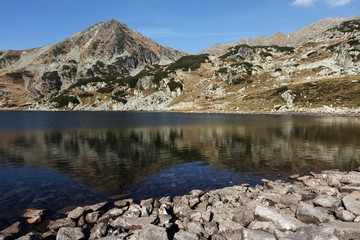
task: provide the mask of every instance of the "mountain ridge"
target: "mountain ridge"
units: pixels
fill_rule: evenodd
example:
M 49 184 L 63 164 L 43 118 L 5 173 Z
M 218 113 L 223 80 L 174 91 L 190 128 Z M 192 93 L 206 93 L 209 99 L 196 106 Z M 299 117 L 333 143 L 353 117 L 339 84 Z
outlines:
M 220 54 L 200 54 L 192 55 L 160 45 L 116 20 L 97 23 L 81 31 L 58 43 L 45 47 L 18 51 L 14 50 L 0 51 L 0 106 L 4 109 L 61 110 L 120 110 L 173 111 L 240 112 L 265 112 L 354 111 L 360 113 L 360 84 L 360 32 L 360 17 L 344 19 L 337 18 L 322 20 L 303 28 L 292 34 L 293 38 L 278 32 L 275 38 L 271 36 L 245 42 L 239 41 L 235 45 L 224 48 Z M 293 46 L 285 46 L 290 42 Z

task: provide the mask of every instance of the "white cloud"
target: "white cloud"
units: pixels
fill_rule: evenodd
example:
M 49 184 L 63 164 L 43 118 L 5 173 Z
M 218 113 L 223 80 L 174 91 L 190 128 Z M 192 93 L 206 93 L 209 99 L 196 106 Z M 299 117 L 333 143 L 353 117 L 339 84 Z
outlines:
M 302 6 L 309 6 L 314 4 L 317 0 L 295 0 L 293 3 L 293 5 Z
M 347 4 L 351 2 L 353 0 L 326 0 L 326 2 L 332 6 L 336 7 L 337 6 L 342 6 Z
M 342 6 L 347 4 L 351 2 L 353 0 L 320 0 L 322 1 L 329 5 L 333 7 Z M 293 3 L 293 5 L 307 7 L 312 5 L 319 0 L 295 0 Z

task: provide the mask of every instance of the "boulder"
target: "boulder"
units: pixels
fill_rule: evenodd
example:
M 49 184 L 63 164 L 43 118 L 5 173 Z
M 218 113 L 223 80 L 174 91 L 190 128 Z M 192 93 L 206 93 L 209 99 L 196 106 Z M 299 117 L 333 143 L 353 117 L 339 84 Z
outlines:
M 144 217 L 138 218 L 140 217 L 127 218 L 119 217 L 114 220 L 110 220 L 109 223 L 110 226 L 115 228 L 119 228 L 120 227 L 124 229 L 132 230 L 136 230 L 145 228 L 149 225 L 154 223 L 158 220 L 157 216 L 152 216 L 150 217 Z
M 146 228 L 147 229 L 142 230 L 138 236 L 138 239 L 145 239 L 164 240 L 168 240 L 167 232 L 165 228 L 153 225 L 150 226 Z
M 72 219 L 68 218 L 62 218 L 64 219 L 59 219 L 54 222 L 50 224 L 49 224 L 48 228 L 55 231 L 61 228 L 66 227 L 75 227 L 76 225 L 76 224 Z
M 21 229 L 21 225 L 20 222 L 16 222 L 14 223 L 10 226 L 2 230 L 0 233 L 5 234 L 17 234 L 19 233 Z
M 343 221 L 348 222 L 352 222 L 355 218 L 356 216 L 350 212 L 346 210 L 345 211 L 342 207 L 342 209 L 339 209 L 335 211 L 335 214 L 337 218 Z
M 100 211 L 97 211 L 93 212 L 86 214 L 85 221 L 88 223 L 93 224 L 97 222 L 101 215 L 101 212 Z
M 28 218 L 27 221 L 29 224 L 33 224 L 40 223 L 42 220 L 42 216 L 44 216 L 47 211 L 48 210 L 42 209 L 26 209 L 23 215 L 22 216 L 26 218 Z
M 89 240 L 94 240 L 99 238 L 105 236 L 107 232 L 107 228 L 108 228 L 106 223 L 102 222 L 97 224 L 91 229 L 90 234 Z
M 334 220 L 334 218 L 330 216 L 330 215 L 323 212 L 308 204 L 302 203 L 300 203 L 297 208 L 296 213 L 296 217 L 301 221 L 308 224 L 317 224 Z
M 290 238 L 288 239 L 295 240 L 313 239 L 316 240 L 338 240 L 338 239 L 334 234 L 334 229 L 332 228 L 321 227 L 317 226 L 318 227 L 314 227 L 310 226 L 312 227 L 302 227 L 298 229 L 297 230 L 294 235 Z
M 355 199 L 348 195 L 342 199 L 342 201 L 346 209 L 352 213 L 357 216 L 360 216 L 360 201 L 355 200 Z
M 328 195 L 318 195 L 312 202 L 317 206 L 319 206 L 327 208 L 334 208 L 339 206 L 340 205 L 340 201 L 339 201 L 333 197 Z
M 235 212 L 235 213 L 233 216 L 232 221 L 236 222 L 242 225 L 242 226 L 246 226 L 250 224 L 254 219 L 254 214 L 251 208 L 247 206 L 240 206 Z
M 334 233 L 334 235 L 340 239 L 358 239 L 360 235 L 360 230 L 359 223 L 351 222 L 331 222 L 327 223 L 323 223 L 320 225 L 326 228 L 331 228 L 335 230 Z
M 83 207 L 78 207 L 74 209 L 68 213 L 68 218 L 75 219 L 77 219 L 81 217 L 84 212 L 85 211 Z
M 219 224 L 219 232 L 217 232 L 227 239 L 230 240 L 234 240 L 241 239 L 242 237 L 242 231 L 241 231 L 243 227 L 242 225 L 231 220 L 225 220 L 224 222 L 220 223 Z
M 251 240 L 276 240 L 276 238 L 273 234 L 263 231 L 259 230 L 255 230 L 243 228 L 242 231 L 242 239 Z
M 272 233 L 274 233 L 275 228 L 276 228 L 274 223 L 270 222 L 253 221 L 253 222 L 249 224 L 247 228 L 250 229 L 256 230 L 260 230 Z
M 297 219 L 293 217 L 277 213 L 276 211 L 265 207 L 259 206 L 258 205 L 255 209 L 255 215 L 256 219 L 260 221 L 264 221 L 273 222 L 278 229 L 282 231 L 294 231 L 299 227 L 303 226 L 304 224 Z
M 63 227 L 61 228 L 60 228 L 57 234 L 56 239 L 57 240 L 85 240 L 85 236 L 83 232 L 82 228 Z
M 185 232 L 187 231 L 180 230 L 179 232 L 175 233 L 174 238 L 174 240 L 198 240 L 200 239 L 198 234 L 190 232 Z
M 94 211 L 92 212 L 99 211 L 106 211 L 108 206 L 108 202 L 102 202 L 97 204 L 85 206 L 84 209 L 86 211 Z

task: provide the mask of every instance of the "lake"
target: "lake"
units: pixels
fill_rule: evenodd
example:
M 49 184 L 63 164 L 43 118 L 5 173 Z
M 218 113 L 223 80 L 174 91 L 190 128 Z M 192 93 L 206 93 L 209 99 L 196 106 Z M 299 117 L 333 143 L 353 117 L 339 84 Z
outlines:
M 0 117 L 0 230 L 18 220 L 24 209 L 31 207 L 48 209 L 47 218 L 55 218 L 66 211 L 77 206 L 132 197 L 137 201 L 152 197 L 184 195 L 193 189 L 209 190 L 237 184 L 248 183 L 252 185 L 260 184 L 261 178 L 280 179 L 287 180 L 289 175 L 294 173 L 307 174 L 311 171 L 318 172 L 327 169 L 352 170 L 360 166 L 360 118 L 277 115 L 242 115 L 220 114 L 169 113 L 129 112 L 32 112 L 2 111 Z

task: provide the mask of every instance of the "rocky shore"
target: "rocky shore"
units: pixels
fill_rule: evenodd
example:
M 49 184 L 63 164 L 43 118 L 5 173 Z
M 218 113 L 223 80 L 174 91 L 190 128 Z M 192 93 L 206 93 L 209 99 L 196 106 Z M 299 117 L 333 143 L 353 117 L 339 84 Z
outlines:
M 0 240 L 17 239 L 21 240 L 44 239 L 72 240 L 89 239 L 115 240 L 120 239 L 154 239 L 161 240 L 174 239 L 178 240 L 207 239 L 215 240 L 232 239 L 257 239 L 261 240 L 280 239 L 284 240 L 317 239 L 360 239 L 360 171 L 344 172 L 330 170 L 303 176 L 295 175 L 289 176 L 292 182 L 285 182 L 281 180 L 274 181 L 263 179 L 264 186 L 259 185 L 252 187 L 246 184 L 210 191 L 206 193 L 200 190 L 193 190 L 188 195 L 173 197 L 164 197 L 160 199 L 146 199 L 137 204 L 131 199 L 118 200 L 114 204 L 114 208 L 109 209 L 107 202 L 97 204 L 89 206 L 78 207 L 67 213 L 67 217 L 50 221 L 45 232 L 30 232 L 23 236 L 16 238 L 20 231 L 20 222 L 15 223 L 0 232 Z M 46 213 L 44 209 L 28 209 L 23 215 L 28 224 L 38 224 Z

